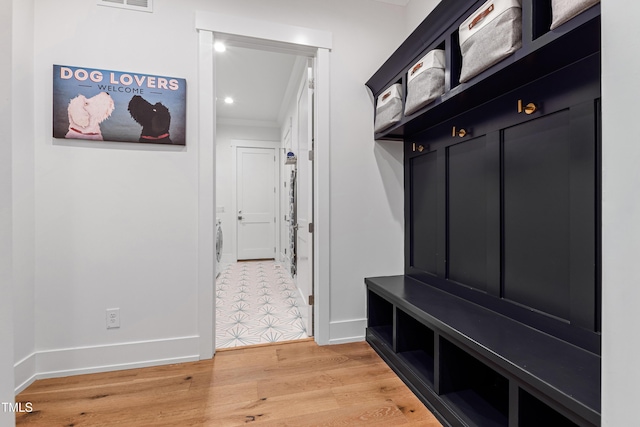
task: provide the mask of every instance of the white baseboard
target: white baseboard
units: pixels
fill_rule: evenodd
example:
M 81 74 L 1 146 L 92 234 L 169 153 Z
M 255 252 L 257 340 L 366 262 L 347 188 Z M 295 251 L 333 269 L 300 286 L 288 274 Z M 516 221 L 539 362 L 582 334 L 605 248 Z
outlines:
M 355 342 L 360 342 L 365 340 L 365 333 L 367 322 L 367 318 L 363 319 L 356 319 L 344 321 L 336 321 L 330 323 L 330 335 L 329 344 L 341 344 Z
M 16 364 L 16 395 L 35 380 L 40 379 L 139 368 L 178 363 L 190 362 L 199 360 L 199 336 L 189 336 L 167 339 L 96 346 L 49 350 L 37 352 Z
M 16 395 L 25 389 L 36 380 L 36 362 L 37 354 L 35 352 L 14 364 L 15 390 Z

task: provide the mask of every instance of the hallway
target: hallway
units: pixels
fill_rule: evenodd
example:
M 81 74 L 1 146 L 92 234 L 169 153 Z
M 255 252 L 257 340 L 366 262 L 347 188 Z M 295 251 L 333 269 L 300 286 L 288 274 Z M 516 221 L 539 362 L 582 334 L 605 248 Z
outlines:
M 303 339 L 308 337 L 301 311 L 302 300 L 293 280 L 286 269 L 279 263 L 272 261 L 248 261 L 230 264 L 225 266 L 216 280 L 216 348 L 226 348 Z

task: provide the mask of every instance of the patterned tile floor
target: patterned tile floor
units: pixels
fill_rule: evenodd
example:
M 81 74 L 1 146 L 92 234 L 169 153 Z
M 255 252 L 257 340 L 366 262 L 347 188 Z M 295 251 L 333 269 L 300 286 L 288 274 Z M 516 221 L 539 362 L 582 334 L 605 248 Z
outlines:
M 251 261 L 231 264 L 223 268 L 216 281 L 216 348 L 225 348 L 308 338 L 300 309 L 303 305 L 301 297 L 287 270 L 280 264 L 273 261 Z

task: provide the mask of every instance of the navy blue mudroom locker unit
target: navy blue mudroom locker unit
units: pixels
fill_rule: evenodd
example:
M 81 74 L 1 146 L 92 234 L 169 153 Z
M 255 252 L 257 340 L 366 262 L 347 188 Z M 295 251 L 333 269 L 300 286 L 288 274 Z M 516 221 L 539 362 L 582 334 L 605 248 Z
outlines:
M 407 75 L 419 59 L 434 48 L 446 51 L 445 94 L 375 135 L 380 142 L 404 144 L 405 209 L 405 275 L 366 278 L 368 323 L 367 341 L 446 426 L 600 426 L 601 325 L 600 52 L 600 5 L 591 6 L 551 31 L 554 0 L 521 0 L 520 18 L 521 44 L 514 52 L 461 83 L 459 76 L 465 60 L 460 44 L 460 24 L 476 26 L 495 9 L 491 1 L 443 0 L 367 83 L 376 98 L 393 84 L 400 84 L 407 95 Z

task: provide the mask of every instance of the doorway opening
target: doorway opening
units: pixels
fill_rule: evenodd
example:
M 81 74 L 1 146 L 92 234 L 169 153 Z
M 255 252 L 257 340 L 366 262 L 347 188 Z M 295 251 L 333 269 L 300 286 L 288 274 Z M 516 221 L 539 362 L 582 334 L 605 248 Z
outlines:
M 313 115 L 315 119 L 313 130 L 314 145 L 313 192 L 313 250 L 311 254 L 314 263 L 313 276 L 314 308 L 313 313 L 314 339 L 319 345 L 329 344 L 330 315 L 329 308 L 329 250 L 330 211 L 329 200 L 329 138 L 329 65 L 332 36 L 330 32 L 209 12 L 196 12 L 196 26 L 198 33 L 199 52 L 198 69 L 198 118 L 199 196 L 199 217 L 198 224 L 200 235 L 198 256 L 199 274 L 199 334 L 201 359 L 211 358 L 215 352 L 216 301 L 214 288 L 215 278 L 215 224 L 216 210 L 215 193 L 217 176 L 216 163 L 216 98 L 223 95 L 216 93 L 216 57 L 213 44 L 219 39 L 224 39 L 230 45 L 252 48 L 272 52 L 287 53 L 314 59 L 315 87 Z
M 314 184 L 312 151 L 313 147 L 313 57 L 253 49 L 218 40 L 216 44 L 225 46 L 216 52 L 216 221 L 229 243 L 222 246 L 219 273 L 216 278 L 216 348 L 226 348 L 303 339 L 313 336 L 313 194 Z

